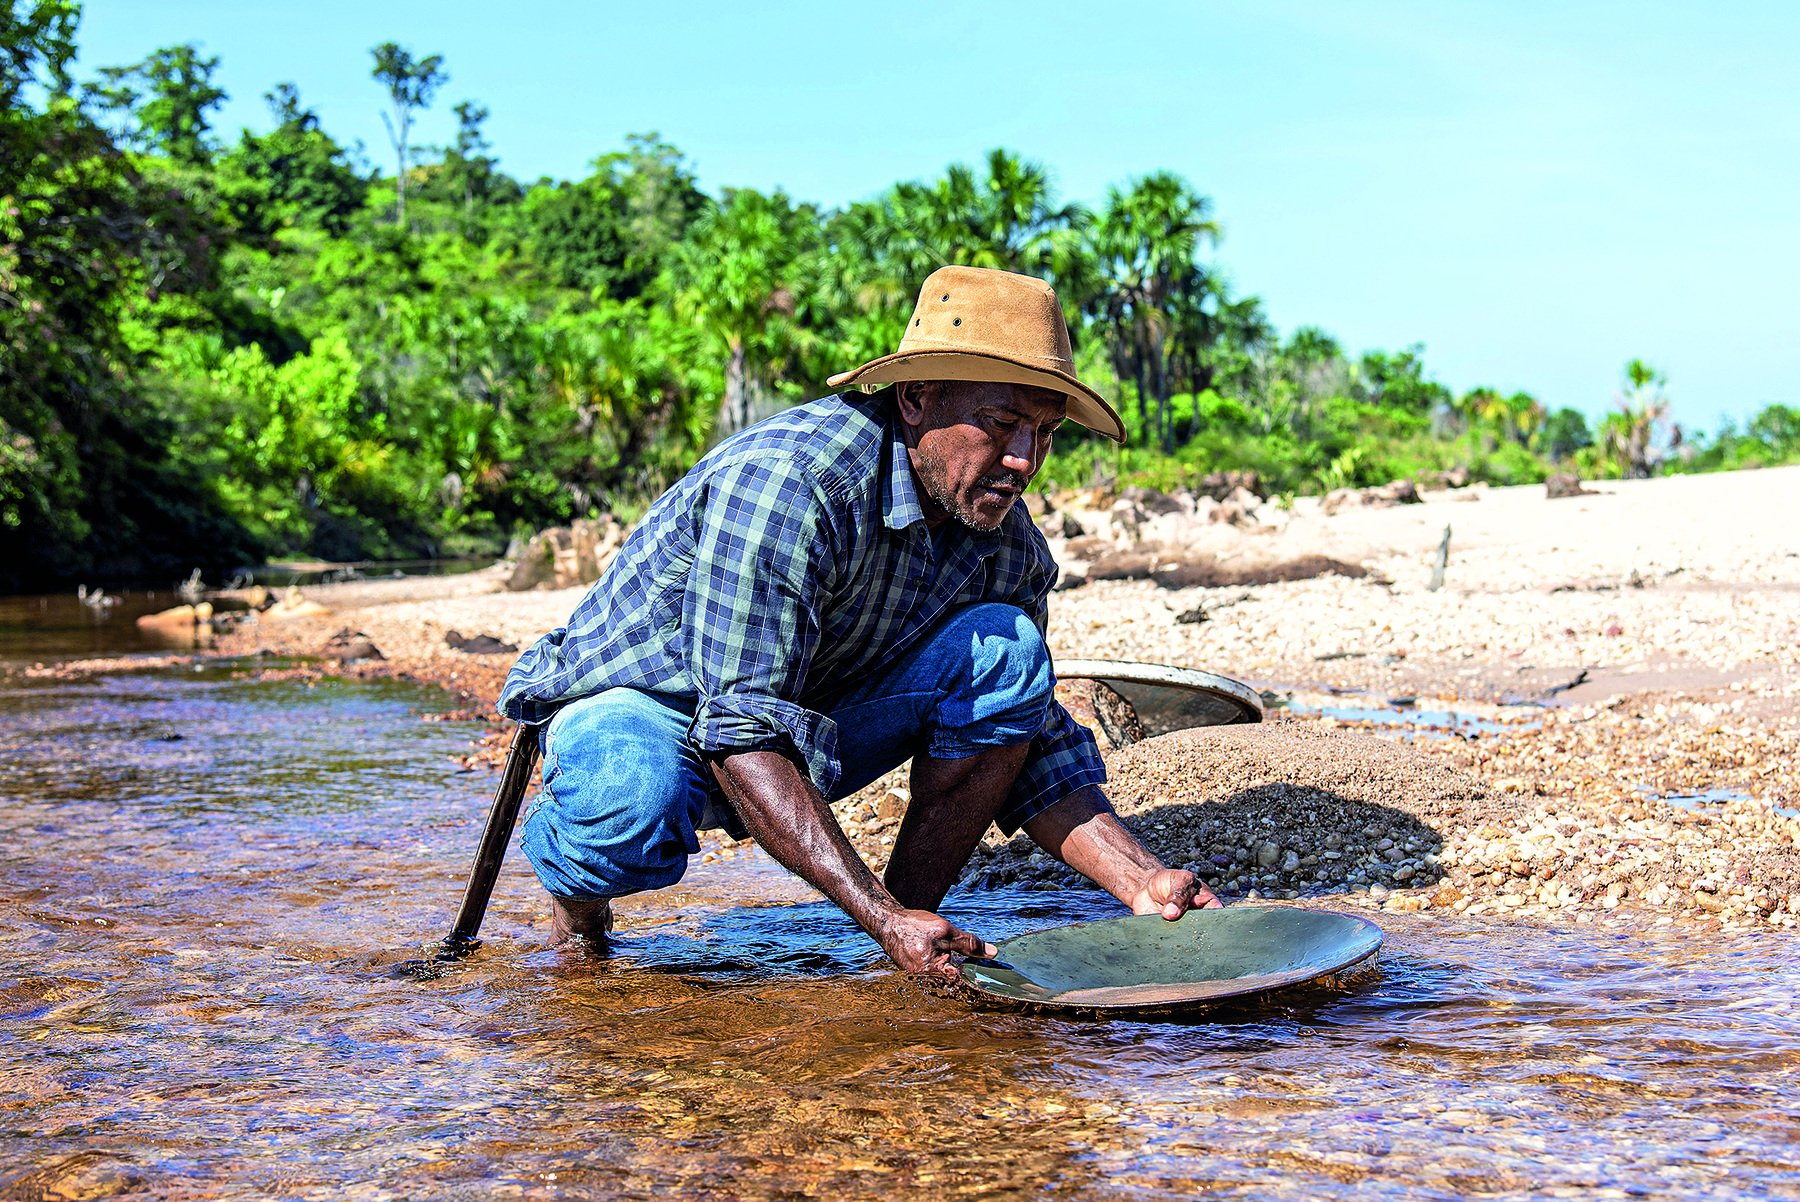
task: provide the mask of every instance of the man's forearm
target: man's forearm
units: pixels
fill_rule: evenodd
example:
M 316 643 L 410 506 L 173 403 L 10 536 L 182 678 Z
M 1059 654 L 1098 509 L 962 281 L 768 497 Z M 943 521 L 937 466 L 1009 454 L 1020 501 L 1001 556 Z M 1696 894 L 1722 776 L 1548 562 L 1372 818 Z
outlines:
M 883 918 L 901 908 L 853 848 L 821 794 L 787 757 L 775 751 L 746 751 L 715 759 L 712 764 L 716 778 L 752 837 L 777 861 L 826 895 L 865 929 L 874 934 Z
M 1164 913 L 1171 917 L 1190 905 L 1218 905 L 1216 898 L 1189 873 L 1170 870 L 1122 825 L 1100 788 L 1091 786 L 1079 790 L 1027 822 L 1024 829 L 1035 843 L 1141 914 L 1171 905 Z
M 822 796 L 788 759 L 776 752 L 752 751 L 726 756 L 713 762 L 714 774 L 751 834 L 777 860 L 825 894 L 855 920 L 902 970 L 956 976 L 954 955 L 993 955 L 992 946 L 930 911 L 904 908 L 856 854 Z
M 1112 807 L 1098 788 L 1083 788 L 1027 822 L 1024 829 L 1036 844 L 1129 905 L 1146 876 L 1166 867 L 1120 824 Z

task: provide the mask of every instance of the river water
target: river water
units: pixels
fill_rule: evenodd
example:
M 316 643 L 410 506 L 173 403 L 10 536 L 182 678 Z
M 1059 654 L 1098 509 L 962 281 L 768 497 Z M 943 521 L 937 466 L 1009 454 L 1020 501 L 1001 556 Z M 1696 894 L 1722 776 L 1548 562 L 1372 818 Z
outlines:
M 529 870 L 513 855 L 475 958 L 424 981 L 393 972 L 446 930 L 494 779 L 456 770 L 474 726 L 423 719 L 444 708 L 440 694 L 404 683 L 288 679 L 220 660 L 67 680 L 6 677 L 0 701 L 0 1198 L 839 1198 L 918 1192 L 969 1198 L 1175 1199 L 1212 1191 L 1264 1198 L 1800 1197 L 1800 953 L 1779 936 L 1695 936 L 1681 928 L 1599 924 L 1558 928 L 1494 920 L 1379 914 L 1389 939 L 1375 967 L 1339 987 L 1303 989 L 1176 1023 L 1067 1021 L 986 1011 L 888 970 L 852 924 L 757 852 L 695 868 L 680 888 L 623 904 L 614 956 L 540 948 L 545 919 Z M 952 896 L 947 911 L 988 938 L 1119 912 L 1101 896 L 1000 891 Z

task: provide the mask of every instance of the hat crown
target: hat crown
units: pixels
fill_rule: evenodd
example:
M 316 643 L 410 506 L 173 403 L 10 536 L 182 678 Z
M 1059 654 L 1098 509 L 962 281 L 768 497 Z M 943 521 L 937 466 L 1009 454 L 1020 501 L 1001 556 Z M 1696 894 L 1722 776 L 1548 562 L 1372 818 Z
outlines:
M 1041 363 L 1046 369 L 1074 374 L 1070 338 L 1054 289 L 1045 281 L 1004 271 L 956 265 L 940 268 L 927 277 L 897 351 L 962 351 Z
M 1053 288 L 1042 280 L 1002 271 L 964 266 L 945 266 L 926 279 L 897 351 L 827 378 L 834 388 L 853 384 L 871 392 L 881 385 L 920 380 L 1012 383 L 1059 392 L 1068 398 L 1067 417 L 1122 442 L 1127 433 L 1116 411 L 1098 392 L 1081 382 L 1075 373 L 1068 330 Z

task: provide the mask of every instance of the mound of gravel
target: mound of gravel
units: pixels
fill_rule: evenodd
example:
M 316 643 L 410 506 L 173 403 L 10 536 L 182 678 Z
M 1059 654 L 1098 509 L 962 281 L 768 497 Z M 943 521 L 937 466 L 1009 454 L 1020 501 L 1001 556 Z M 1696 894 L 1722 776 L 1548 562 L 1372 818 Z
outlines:
M 1507 819 L 1518 802 L 1490 795 L 1477 781 L 1394 742 L 1317 728 L 1309 723 L 1275 723 L 1187 730 L 1144 741 L 1108 754 L 1109 794 L 1125 825 L 1166 863 L 1193 869 L 1220 895 L 1289 896 L 1354 889 L 1420 888 L 1441 879 L 1438 857 L 1451 826 Z M 1018 884 L 1052 889 L 1074 886 L 1080 879 L 1020 837 L 980 850 L 962 878 L 974 888 Z

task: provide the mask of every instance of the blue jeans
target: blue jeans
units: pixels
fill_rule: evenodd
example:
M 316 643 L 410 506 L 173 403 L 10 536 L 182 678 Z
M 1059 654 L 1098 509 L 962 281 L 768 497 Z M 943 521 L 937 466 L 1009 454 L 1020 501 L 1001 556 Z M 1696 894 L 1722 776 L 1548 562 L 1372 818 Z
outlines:
M 621 686 L 574 701 L 557 711 L 544 727 L 543 789 L 525 820 L 520 842 L 548 893 L 562 898 L 609 898 L 672 885 L 682 878 L 688 857 L 700 851 L 696 831 L 717 824 L 735 825 L 709 766 L 687 741 L 695 700 Z M 1016 607 L 985 602 L 956 611 L 903 656 L 835 702 L 826 712 L 838 724 L 841 773 L 832 800 L 849 795 L 916 754 L 954 760 L 1032 740 L 1044 723 L 1055 685 L 1048 652 L 1034 622 Z

